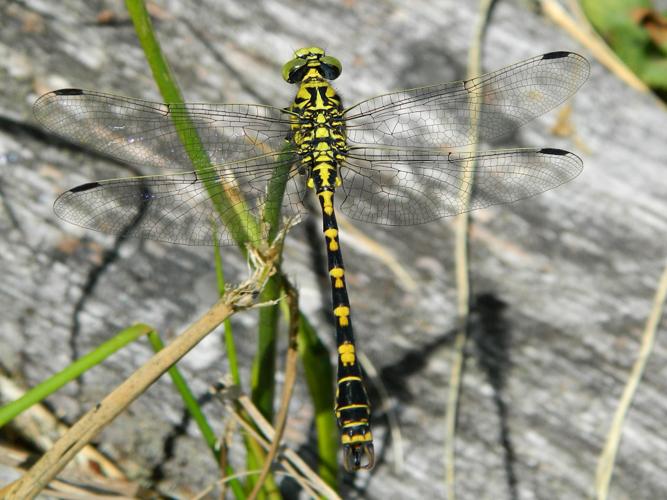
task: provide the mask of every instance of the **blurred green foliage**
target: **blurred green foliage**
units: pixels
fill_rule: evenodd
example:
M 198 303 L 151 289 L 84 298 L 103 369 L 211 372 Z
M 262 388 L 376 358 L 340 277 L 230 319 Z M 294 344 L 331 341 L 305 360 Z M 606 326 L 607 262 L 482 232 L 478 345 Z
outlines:
M 650 87 L 660 94 L 663 99 L 667 98 L 667 13 L 657 11 L 651 0 L 582 0 L 582 6 L 588 18 L 598 32 L 627 66 L 631 69 Z

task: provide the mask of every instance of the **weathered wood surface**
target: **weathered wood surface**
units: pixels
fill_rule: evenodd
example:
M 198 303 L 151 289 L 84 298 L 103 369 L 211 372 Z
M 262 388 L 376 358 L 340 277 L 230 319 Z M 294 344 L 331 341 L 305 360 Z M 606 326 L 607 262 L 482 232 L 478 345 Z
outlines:
M 571 184 L 518 204 L 484 210 L 474 214 L 471 257 L 473 291 L 478 303 L 462 391 L 456 464 L 459 498 L 583 498 L 591 493 L 597 457 L 626 377 L 639 348 L 639 340 L 665 256 L 667 228 L 667 114 L 651 97 L 632 91 L 592 59 L 591 78 L 571 102 L 574 135 L 562 138 L 550 132 L 558 116 L 555 111 L 517 132 L 510 145 L 565 147 L 582 155 L 585 172 Z M 33 385 L 125 326 L 141 320 L 167 334 L 179 330 L 214 302 L 216 294 L 210 249 L 172 246 L 153 242 L 121 241 L 74 227 L 57 219 L 50 208 L 56 195 L 69 187 L 96 179 L 131 175 L 135 172 L 41 133 L 31 115 L 31 104 L 40 92 L 71 85 L 151 99 L 159 97 L 121 2 L 27 1 L 0 4 L 0 309 L 0 367 Z M 299 46 L 321 45 L 344 62 L 344 73 L 335 86 L 349 103 L 389 90 L 462 78 L 476 13 L 472 2 L 384 2 L 161 2 L 157 30 L 188 101 L 288 103 L 294 91 L 280 79 L 280 67 Z M 358 224 L 364 233 L 389 248 L 419 286 L 410 290 L 357 239 L 343 235 L 358 344 L 380 371 L 398 413 L 404 441 L 404 471 L 396 473 L 384 415 L 378 408 L 374 424 L 380 462 L 372 474 L 346 479 L 345 498 L 442 498 L 444 417 L 455 312 L 452 219 L 406 229 Z M 216 469 L 191 423 L 182 430 L 183 407 L 167 380 L 158 383 L 98 439 L 102 449 L 136 474 L 167 478 L 160 485 L 184 485 L 194 491 L 213 480 Z M 611 489 L 612 499 L 664 498 L 667 494 L 667 398 L 667 345 L 664 318 L 655 350 L 627 421 Z M 484 69 L 491 70 L 538 53 L 568 49 L 591 55 L 547 20 L 513 3 L 503 2 L 496 8 L 484 47 Z M 286 266 L 301 290 L 301 303 L 331 346 L 328 291 L 312 269 L 321 245 L 317 217 L 293 231 L 287 243 Z M 137 343 L 48 400 L 64 420 L 74 420 L 150 355 L 149 347 Z M 227 370 L 220 335 L 211 336 L 181 363 L 199 396 Z M 312 424 L 312 412 L 300 380 L 286 438 L 294 443 Z M 234 319 L 246 369 L 253 351 L 254 315 Z M 229 279 L 242 279 L 247 267 L 232 248 L 225 258 Z M 106 7 L 119 14 L 118 23 L 99 25 L 95 17 Z M 214 422 L 223 414 L 218 403 L 205 407 Z

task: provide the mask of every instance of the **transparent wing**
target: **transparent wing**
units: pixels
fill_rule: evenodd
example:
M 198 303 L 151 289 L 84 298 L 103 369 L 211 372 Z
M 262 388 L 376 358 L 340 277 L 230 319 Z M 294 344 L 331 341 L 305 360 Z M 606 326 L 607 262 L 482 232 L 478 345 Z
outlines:
M 135 166 L 177 169 L 189 168 L 193 163 L 187 152 L 189 148 L 197 149 L 198 139 L 209 157 L 198 165 L 225 163 L 279 151 L 285 146 L 285 139 L 289 132 L 289 112 L 274 107 L 236 104 L 166 104 L 78 89 L 64 89 L 45 94 L 35 102 L 34 111 L 37 120 L 46 128 L 58 135 Z M 175 123 L 183 132 L 183 137 L 179 137 Z
M 211 245 L 215 236 L 222 245 L 233 244 L 236 236 L 248 230 L 251 223 L 249 217 L 259 220 L 267 204 L 266 199 L 268 182 L 286 182 L 286 190 L 282 201 L 283 215 L 298 217 L 306 211 L 302 204 L 305 187 L 302 177 L 292 167 L 292 159 L 282 155 L 273 154 L 233 163 L 220 165 L 202 171 L 153 176 L 114 179 L 88 183 L 65 192 L 55 201 L 54 210 L 58 216 L 69 222 L 104 233 L 143 238 L 190 245 Z
M 583 168 L 582 160 L 573 153 L 558 149 L 519 149 L 485 152 L 477 154 L 432 151 L 366 147 L 352 149 L 341 167 L 343 197 L 340 201 L 340 210 L 351 218 L 361 221 L 390 225 L 408 225 L 425 223 L 442 217 L 455 215 L 467 210 L 461 197 L 473 188 L 466 176 L 476 162 L 475 181 L 470 210 L 517 201 L 551 189 L 576 177 Z
M 346 110 L 347 136 L 350 143 L 399 147 L 459 147 L 477 142 L 472 124 L 474 115 L 478 118 L 479 141 L 487 141 L 504 136 L 518 127 L 560 104 L 573 94 L 589 76 L 589 65 L 586 59 L 572 52 L 553 52 L 524 61 L 470 80 L 446 83 L 381 95 L 362 102 Z

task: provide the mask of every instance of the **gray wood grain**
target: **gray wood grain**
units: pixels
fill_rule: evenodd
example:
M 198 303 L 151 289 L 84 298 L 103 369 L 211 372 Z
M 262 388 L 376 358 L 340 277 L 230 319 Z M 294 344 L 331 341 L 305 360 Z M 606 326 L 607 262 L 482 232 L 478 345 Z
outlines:
M 583 157 L 586 169 L 574 182 L 530 200 L 475 212 L 471 243 L 472 284 L 476 305 L 461 398 L 456 466 L 460 498 L 583 498 L 591 493 L 597 457 L 632 362 L 665 257 L 667 226 L 667 117 L 651 96 L 637 94 L 593 60 L 590 80 L 571 101 L 574 136 L 557 138 L 550 132 L 558 117 L 555 111 L 520 130 L 506 146 L 549 146 L 573 150 Z M 211 249 L 173 246 L 147 241 L 120 241 L 58 221 L 50 208 L 57 194 L 79 183 L 137 173 L 39 131 L 31 114 L 31 104 L 40 92 L 72 86 L 152 99 L 160 98 L 120 1 L 25 1 L 0 3 L 0 360 L 0 367 L 33 385 L 132 322 L 148 322 L 166 335 L 179 331 L 216 300 Z M 280 79 L 280 67 L 297 47 L 319 44 L 342 61 L 345 69 L 335 85 L 348 104 L 390 90 L 462 78 L 476 13 L 472 3 L 449 1 L 159 2 L 158 33 L 188 101 L 288 104 L 294 91 Z M 405 469 L 396 473 L 385 418 L 377 398 L 374 428 L 380 462 L 372 474 L 345 478 L 345 498 L 443 498 L 444 415 L 455 313 L 452 219 L 426 225 L 399 229 L 360 224 L 356 227 L 390 249 L 419 285 L 411 291 L 359 241 L 342 234 L 358 345 L 377 367 L 394 400 L 385 403 L 398 413 L 404 441 Z M 155 478 L 162 474 L 161 486 L 197 489 L 215 479 L 215 467 L 191 422 L 185 421 L 182 404 L 166 380 L 158 383 L 99 438 L 100 447 L 136 475 Z M 667 347 L 664 318 L 654 351 L 626 424 L 611 489 L 611 499 L 664 498 L 667 494 L 667 431 L 663 424 L 666 413 Z M 573 50 L 591 56 L 550 22 L 514 3 L 501 2 L 495 11 L 484 48 L 483 66 L 488 71 L 549 50 Z M 330 346 L 334 333 L 328 319 L 329 295 L 314 267 L 321 244 L 317 216 L 293 230 L 286 246 L 286 267 L 301 290 L 301 304 Z M 151 354 L 148 346 L 136 343 L 48 400 L 66 422 L 79 416 Z M 221 335 L 213 335 L 180 363 L 199 396 L 227 370 Z M 286 438 L 309 459 L 313 443 L 300 441 L 313 423 L 303 380 L 299 381 Z M 246 314 L 233 320 L 245 370 L 254 351 L 255 314 Z M 230 281 L 244 278 L 247 266 L 231 247 L 224 259 Z M 218 431 L 222 429 L 223 409 L 215 402 L 205 406 Z M 107 7 L 118 15 L 116 24 L 99 25 L 95 17 Z

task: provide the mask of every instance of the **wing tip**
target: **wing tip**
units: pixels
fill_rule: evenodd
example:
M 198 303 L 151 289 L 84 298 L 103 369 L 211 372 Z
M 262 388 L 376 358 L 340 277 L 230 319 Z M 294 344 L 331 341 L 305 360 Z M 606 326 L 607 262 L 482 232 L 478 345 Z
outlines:
M 583 171 L 584 165 L 583 160 L 577 155 L 569 151 L 556 148 L 541 148 L 536 153 L 551 156 L 560 156 L 565 158 L 564 161 L 567 162 L 568 167 L 569 177 L 562 183 L 568 182 L 579 175 Z
M 556 148 L 543 148 L 538 151 L 540 154 L 559 155 L 563 155 L 573 154 L 569 152 L 569 151 Z
M 53 95 L 62 96 L 71 96 L 82 95 L 84 94 L 84 90 L 77 88 L 62 88 L 64 89 L 59 89 L 52 92 Z
M 50 107 L 59 103 L 58 97 L 63 96 L 81 96 L 87 93 L 85 90 L 77 88 L 63 88 L 48 92 L 38 97 L 33 106 L 33 114 L 40 123 L 48 129 L 52 129 L 49 125 L 49 119 Z
M 575 52 L 569 51 L 554 51 L 542 55 L 540 60 L 555 60 L 559 59 L 568 58 L 578 61 L 580 65 L 585 67 L 585 69 L 582 74 L 583 74 L 583 80 L 587 79 L 588 75 L 590 71 L 590 64 L 588 60 L 583 56 Z
M 86 183 L 75 187 L 67 191 L 67 193 L 77 193 L 87 191 L 101 186 L 102 184 L 99 182 L 89 182 L 91 183 Z
M 555 52 L 550 52 L 543 55 L 542 58 L 543 60 L 556 59 L 567 57 L 571 55 L 575 55 L 575 53 L 568 51 L 553 51 Z
M 538 153 L 541 154 L 555 156 L 565 156 L 583 165 L 583 160 L 576 154 L 570 151 L 565 150 L 557 148 L 553 148 L 547 147 L 549 148 L 543 148 L 538 150 Z
M 76 222 L 72 222 L 68 216 L 72 209 L 70 204 L 70 200 L 73 195 L 91 190 L 103 185 L 99 182 L 90 182 L 77 186 L 66 191 L 59 195 L 54 202 L 53 209 L 57 216 L 67 221 L 77 225 L 82 225 Z M 84 224 L 82 227 L 86 227 Z

